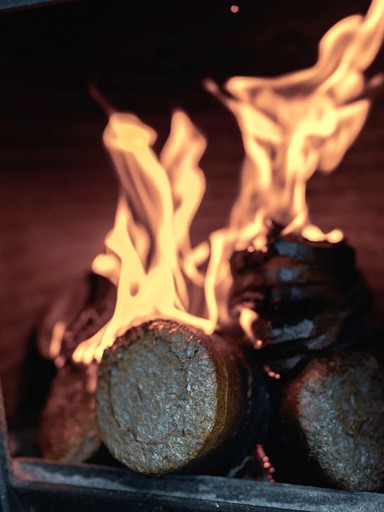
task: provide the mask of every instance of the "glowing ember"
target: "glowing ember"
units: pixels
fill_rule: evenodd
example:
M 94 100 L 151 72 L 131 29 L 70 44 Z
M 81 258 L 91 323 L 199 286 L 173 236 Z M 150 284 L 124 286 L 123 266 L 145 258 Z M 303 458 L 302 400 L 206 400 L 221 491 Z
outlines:
M 270 483 L 275 483 L 273 476 L 274 471 L 275 473 L 275 469 L 272 465 L 270 461 L 268 456 L 266 454 L 262 445 L 258 444 L 256 447 L 254 454 L 255 458 L 260 462 L 266 473 L 267 479 Z
M 286 227 L 282 234 L 295 232 L 312 241 L 339 242 L 344 235 L 337 229 L 325 235 L 320 228 L 311 224 L 306 203 L 306 183 L 317 169 L 328 174 L 335 169 L 363 126 L 370 108 L 369 89 L 382 84 L 381 75 L 366 82 L 363 74 L 374 58 L 381 44 L 384 30 L 384 0 L 374 0 L 366 16 L 355 15 L 344 19 L 329 30 L 320 42 L 318 60 L 314 67 L 274 78 L 234 77 L 221 89 L 211 81 L 206 82 L 207 89 L 217 96 L 236 116 L 242 134 L 245 152 L 239 195 L 233 207 L 228 226 L 211 234 L 208 241 L 193 249 L 189 237 L 190 226 L 202 199 L 205 187 L 204 175 L 198 165 L 205 148 L 205 140 L 184 113 L 178 110 L 173 116 L 170 136 L 159 159 L 151 148 L 157 134 L 132 114 L 112 113 L 104 134 L 104 142 L 110 153 L 120 181 L 121 190 L 114 226 L 105 241 L 106 251 L 95 258 L 92 269 L 107 278 L 118 286 L 116 307 L 113 317 L 95 336 L 79 345 L 74 354 L 75 361 L 89 363 L 93 359 L 100 360 L 104 350 L 129 328 L 149 319 L 164 317 L 199 327 L 209 334 L 217 324 L 228 322 L 227 297 L 232 282 L 229 261 L 234 250 L 266 250 L 267 235 L 271 220 Z M 244 309 L 238 313 L 244 331 L 250 334 L 252 322 L 257 320 L 257 313 Z M 262 347 L 262 340 L 253 340 L 257 348 Z M 204 274 L 198 269 L 203 263 L 207 266 Z M 202 302 L 202 311 L 193 306 Z

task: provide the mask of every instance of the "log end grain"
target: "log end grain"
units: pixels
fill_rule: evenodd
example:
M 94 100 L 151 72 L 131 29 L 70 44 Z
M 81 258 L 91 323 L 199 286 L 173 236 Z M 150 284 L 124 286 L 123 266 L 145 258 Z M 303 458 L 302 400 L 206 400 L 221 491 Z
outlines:
M 236 429 L 242 404 L 239 396 L 244 395 L 240 382 L 239 371 L 232 356 L 223 358 L 222 353 L 213 346 L 210 337 L 192 327 L 184 326 L 169 320 L 156 320 L 131 329 L 109 349 L 105 351 L 99 370 L 99 382 L 97 394 L 98 421 L 104 442 L 114 457 L 134 471 L 154 475 L 177 471 L 210 453 L 214 448 Z
M 365 352 L 343 353 L 339 352 L 329 357 L 311 361 L 298 377 L 287 386 L 282 408 L 285 425 L 295 425 L 297 436 L 296 442 L 304 444 L 309 458 L 318 468 L 328 484 L 342 489 L 354 491 L 370 491 L 382 489 L 384 484 L 384 372 L 375 358 Z

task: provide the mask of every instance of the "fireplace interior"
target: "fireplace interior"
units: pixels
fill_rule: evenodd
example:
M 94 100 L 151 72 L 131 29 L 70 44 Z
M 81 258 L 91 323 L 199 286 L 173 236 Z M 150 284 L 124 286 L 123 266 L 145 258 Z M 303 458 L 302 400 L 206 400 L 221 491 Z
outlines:
M 1 510 L 5 512 L 34 511 L 103 510 L 218 511 L 304 511 L 383 510 L 383 492 L 348 492 L 304 483 L 285 472 L 285 479 L 273 484 L 249 477 L 236 478 L 207 474 L 203 471 L 157 477 L 137 475 L 104 453 L 86 463 L 61 463 L 43 459 L 37 439 L 38 422 L 57 370 L 52 361 L 42 357 L 36 340 L 45 314 L 67 287 L 82 280 L 89 271 L 94 256 L 103 250 L 103 239 L 113 224 L 118 194 L 116 175 L 101 139 L 109 118 L 90 93 L 95 87 L 116 110 L 134 113 L 159 134 L 153 148 L 159 153 L 168 136 L 172 111 L 180 109 L 187 113 L 209 142 L 200 164 L 206 176 L 206 192 L 191 229 L 192 245 L 196 245 L 226 222 L 236 194 L 244 152 L 240 133 L 233 115 L 202 86 L 207 77 L 220 85 L 233 76 L 274 77 L 314 65 L 319 41 L 327 30 L 344 17 L 368 11 L 369 2 L 362 0 L 344 1 L 258 0 L 238 3 L 214 0 L 205 4 L 167 0 L 158 4 L 91 1 L 86 0 L 31 3 L 11 0 L 0 5 L 0 231 L 0 373 L 4 404 L 0 403 L 1 428 L 0 461 Z M 384 88 L 374 90 L 371 110 L 362 130 L 332 175 L 317 173 L 308 181 L 307 200 L 312 220 L 325 231 L 341 228 L 372 294 L 373 308 L 366 343 L 370 352 L 384 365 L 383 337 L 384 333 L 383 201 L 384 179 Z M 366 73 L 368 77 L 384 71 L 384 44 Z

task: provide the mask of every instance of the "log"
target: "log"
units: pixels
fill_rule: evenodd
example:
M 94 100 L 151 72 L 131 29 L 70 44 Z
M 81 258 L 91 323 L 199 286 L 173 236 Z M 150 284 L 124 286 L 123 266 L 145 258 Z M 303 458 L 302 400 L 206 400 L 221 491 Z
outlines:
M 234 321 L 238 322 L 239 311 L 245 307 L 257 312 L 257 319 L 250 325 L 254 340 L 259 340 L 260 357 L 274 373 L 290 373 L 300 363 L 303 367 L 311 357 L 317 357 L 321 351 L 333 346 L 346 346 L 359 345 L 367 339 L 371 309 L 371 293 L 365 280 L 355 265 L 355 255 L 353 250 L 345 241 L 334 244 L 326 242 L 311 242 L 298 235 L 281 236 L 277 233 L 270 235 L 267 250 L 258 251 L 252 248 L 234 253 L 231 259 L 231 270 L 233 278 L 233 284 L 229 295 L 228 306 Z
M 59 290 L 42 317 L 37 334 L 37 343 L 40 353 L 43 357 L 55 360 L 60 366 L 71 360 L 72 354 L 80 342 L 94 335 L 112 317 L 116 300 L 116 287 L 107 279 L 90 271 L 80 278 Z M 56 347 L 52 347 L 52 342 L 55 326 L 60 323 L 64 326 L 56 342 Z
M 236 339 L 228 341 L 222 333 L 208 336 L 198 329 L 169 320 L 154 320 L 128 330 L 125 335 L 117 339 L 114 345 L 105 351 L 99 369 L 99 381 L 97 395 L 97 415 L 102 438 L 113 457 L 134 471 L 150 475 L 159 475 L 172 472 L 193 472 L 203 468 L 205 473 L 227 474 L 232 469 L 241 465 L 264 435 L 266 430 L 268 399 L 263 373 L 253 358 L 253 352 Z
M 339 351 L 326 357 L 312 360 L 298 376 L 285 385 L 280 408 L 280 432 L 273 432 L 269 447 L 271 458 L 277 467 L 283 470 L 277 477 L 287 482 L 318 484 L 353 491 L 375 491 L 382 490 L 384 485 L 384 374 L 383 369 L 375 358 L 367 352 L 357 351 L 348 353 Z M 276 443 L 276 439 L 283 440 L 284 446 Z
M 308 264 L 315 269 L 314 273 L 324 271 L 328 272 L 333 270 L 337 274 L 343 274 L 346 270 L 355 267 L 355 251 L 344 241 L 336 243 L 324 242 L 312 242 L 297 234 L 283 235 L 279 234 L 270 234 L 267 238 L 267 250 L 257 251 L 251 246 L 246 251 L 236 251 L 231 258 L 231 268 L 233 273 L 242 272 L 251 269 L 259 268 L 263 267 L 272 269 L 277 266 L 284 267 L 285 265 L 292 266 L 302 271 L 306 269 Z
M 96 416 L 97 365 L 94 363 L 88 366 L 68 364 L 59 369 L 52 383 L 49 395 L 40 419 L 38 438 L 40 447 L 44 458 L 65 463 L 73 463 L 86 461 L 96 454 L 102 444 Z
M 76 463 L 86 461 L 97 455 L 102 448 L 102 442 L 97 422 L 96 407 L 97 368 L 96 363 L 86 366 L 72 362 L 72 354 L 78 344 L 96 333 L 112 316 L 116 297 L 116 288 L 108 279 L 90 272 L 60 290 L 44 313 L 37 332 L 37 346 L 41 356 L 53 360 L 56 365 L 55 375 L 51 383 L 46 402 L 41 412 L 38 424 L 38 443 L 44 458 L 62 462 Z M 64 325 L 53 351 L 52 346 L 55 326 L 60 323 Z
M 273 253 L 290 258 L 297 262 L 306 262 L 310 264 L 314 263 L 321 266 L 335 268 L 352 267 L 355 263 L 355 254 L 353 249 L 344 241 L 336 243 L 331 243 L 326 241 L 322 242 L 313 242 L 306 239 L 297 234 L 292 234 L 284 236 L 277 236 L 271 244 Z

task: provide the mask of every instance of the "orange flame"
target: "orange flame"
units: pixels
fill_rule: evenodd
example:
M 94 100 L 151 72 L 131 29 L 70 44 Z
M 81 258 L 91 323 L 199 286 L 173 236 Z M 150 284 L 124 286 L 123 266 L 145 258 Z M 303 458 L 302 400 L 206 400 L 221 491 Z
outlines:
M 382 76 L 376 76 L 367 83 L 363 73 L 373 60 L 381 45 L 384 29 L 384 0 L 374 0 L 365 17 L 359 15 L 347 17 L 335 25 L 325 34 L 320 43 L 318 62 L 311 68 L 273 78 L 235 77 L 226 82 L 223 93 L 213 81 L 206 81 L 206 88 L 220 99 L 236 116 L 242 135 L 246 156 L 242 171 L 240 193 L 232 211 L 230 229 L 244 233 L 237 241 L 238 248 L 245 248 L 252 238 L 256 249 L 265 246 L 267 229 L 266 220 L 271 219 L 286 227 L 284 233 L 298 232 L 311 241 L 327 240 L 334 243 L 340 241 L 344 235 L 337 229 L 326 235 L 319 228 L 311 224 L 306 203 L 306 183 L 316 170 L 328 173 L 335 169 L 360 131 L 368 115 L 370 100 L 364 96 L 369 88 L 382 84 Z M 250 238 L 250 228 L 253 232 Z
M 106 252 L 96 257 L 92 266 L 94 271 L 110 279 L 118 286 L 116 306 L 112 319 L 93 337 L 79 345 L 73 356 L 75 361 L 89 363 L 93 359 L 100 360 L 104 350 L 129 328 L 149 318 L 165 317 L 202 328 L 207 332 L 213 332 L 217 318 L 205 318 L 190 311 L 188 283 L 193 287 L 202 287 L 203 279 L 198 269 L 198 259 L 190 247 L 189 228 L 204 193 L 206 179 L 197 165 L 205 149 L 205 140 L 182 111 L 177 111 L 173 116 L 170 136 L 161 154 L 162 164 L 151 149 L 156 137 L 155 132 L 131 114 L 112 114 L 104 134 L 104 142 L 112 157 L 121 185 L 121 191 L 113 230 L 105 237 Z
M 78 346 L 73 357 L 76 362 L 90 363 L 94 359 L 100 361 L 104 350 L 129 328 L 151 318 L 165 317 L 198 327 L 211 334 L 217 324 L 229 321 L 227 306 L 228 292 L 232 282 L 229 261 L 233 251 L 248 248 L 266 251 L 268 224 L 271 219 L 285 227 L 283 234 L 296 232 L 313 241 L 327 240 L 333 244 L 344 237 L 339 229 L 325 235 L 320 228 L 311 224 L 306 203 L 306 183 L 317 169 L 328 174 L 335 169 L 363 126 L 370 108 L 369 89 L 382 84 L 382 75 L 366 81 L 363 74 L 374 58 L 381 44 L 384 31 L 384 0 L 374 0 L 365 17 L 358 15 L 345 18 L 329 30 L 320 42 L 318 62 L 311 68 L 274 78 L 232 77 L 221 90 L 213 81 L 206 81 L 206 88 L 217 96 L 235 115 L 242 133 L 245 152 L 239 195 L 232 209 L 229 225 L 211 234 L 208 241 L 192 249 L 189 237 L 191 223 L 203 197 L 205 186 L 204 176 L 198 165 L 207 143 L 184 112 L 178 111 L 173 115 L 170 135 L 158 159 L 152 149 L 156 133 L 132 114 L 112 113 L 104 133 L 104 143 L 109 151 L 119 178 L 121 189 L 114 226 L 105 241 L 105 252 L 96 257 L 92 266 L 94 271 L 110 279 L 118 288 L 116 306 L 112 319 L 94 336 Z M 257 314 L 244 308 L 239 314 L 239 320 L 248 336 L 252 338 L 251 324 L 257 320 Z M 194 298 L 204 296 L 203 310 L 196 307 Z M 261 348 L 262 340 L 254 339 L 255 348 Z M 199 270 L 203 262 L 207 266 L 204 274 Z

